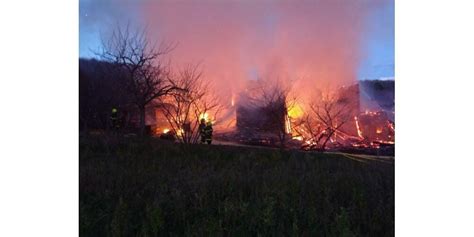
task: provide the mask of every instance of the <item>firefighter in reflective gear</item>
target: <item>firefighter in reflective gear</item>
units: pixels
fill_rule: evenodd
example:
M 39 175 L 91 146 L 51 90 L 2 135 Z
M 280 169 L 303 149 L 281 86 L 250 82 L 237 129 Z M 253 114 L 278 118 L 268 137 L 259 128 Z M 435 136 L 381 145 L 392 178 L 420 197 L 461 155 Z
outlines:
M 211 144 L 212 140 L 212 132 L 213 134 L 212 122 L 210 121 L 209 120 L 206 124 L 205 128 L 204 129 L 205 136 L 205 140 L 207 144 Z
M 111 115 L 110 117 L 113 130 L 114 129 L 118 129 L 119 127 L 118 114 L 118 110 L 114 107 L 113 106 Z
M 201 143 L 205 143 L 206 139 L 205 129 L 206 127 L 205 119 L 201 119 L 200 122 L 199 127 L 199 131 L 201 139 Z

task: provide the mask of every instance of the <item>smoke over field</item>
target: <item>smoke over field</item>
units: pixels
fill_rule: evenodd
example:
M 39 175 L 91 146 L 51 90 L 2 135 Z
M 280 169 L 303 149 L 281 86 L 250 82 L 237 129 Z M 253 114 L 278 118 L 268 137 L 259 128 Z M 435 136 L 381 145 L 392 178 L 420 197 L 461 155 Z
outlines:
M 145 27 L 153 40 L 179 43 L 177 47 L 169 56 L 176 68 L 188 63 L 202 63 L 205 76 L 213 82 L 222 98 L 230 102 L 232 94 L 238 93 L 246 86 L 246 82 L 260 77 L 282 80 L 292 85 L 294 91 L 305 97 L 316 87 L 324 87 L 351 83 L 357 80 L 357 70 L 367 54 L 364 41 L 372 29 L 371 17 L 381 8 L 394 1 L 376 0 L 333 1 L 325 0 L 291 2 L 285 1 L 132 1 L 85 1 L 80 5 L 83 12 L 88 12 L 90 16 L 81 20 L 85 32 L 90 31 L 107 33 L 111 24 L 129 22 L 133 25 Z

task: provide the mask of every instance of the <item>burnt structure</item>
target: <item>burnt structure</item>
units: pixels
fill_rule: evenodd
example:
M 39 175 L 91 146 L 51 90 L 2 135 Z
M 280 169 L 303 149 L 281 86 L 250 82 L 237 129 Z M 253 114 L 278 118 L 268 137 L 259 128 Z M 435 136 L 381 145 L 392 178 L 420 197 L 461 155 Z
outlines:
M 250 106 L 246 104 L 238 104 L 236 112 L 236 126 L 239 132 L 271 132 L 275 130 L 285 130 L 285 122 L 286 108 L 285 103 L 274 102 L 274 103 L 268 105 L 256 106 Z
M 358 83 L 359 87 L 359 96 L 361 112 L 370 111 L 384 111 L 390 120 L 394 121 L 395 99 L 395 82 L 392 80 L 383 81 L 381 80 L 363 80 Z

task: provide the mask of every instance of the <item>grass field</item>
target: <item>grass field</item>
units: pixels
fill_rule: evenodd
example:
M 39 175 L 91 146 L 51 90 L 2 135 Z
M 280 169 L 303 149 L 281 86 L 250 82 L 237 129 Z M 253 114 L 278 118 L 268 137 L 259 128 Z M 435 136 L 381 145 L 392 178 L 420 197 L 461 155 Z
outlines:
M 394 236 L 394 169 L 393 158 L 376 159 L 366 156 L 353 156 L 348 154 L 318 153 L 242 147 L 197 145 L 185 146 L 152 139 L 80 138 L 80 236 L 87 236 L 373 236 Z

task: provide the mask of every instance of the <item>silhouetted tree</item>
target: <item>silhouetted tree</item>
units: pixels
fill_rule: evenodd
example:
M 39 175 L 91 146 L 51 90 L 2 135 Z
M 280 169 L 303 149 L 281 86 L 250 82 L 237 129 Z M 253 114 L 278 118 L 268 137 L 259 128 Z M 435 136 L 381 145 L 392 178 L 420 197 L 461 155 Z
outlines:
M 207 115 L 211 119 L 215 120 L 222 107 L 218 99 L 212 92 L 209 84 L 202 76 L 202 72 L 198 65 L 188 65 L 178 72 L 172 79 L 173 86 L 181 90 L 175 90 L 163 98 L 163 102 L 160 106 L 174 133 L 177 134 L 178 141 L 185 143 L 197 143 L 199 136 L 198 128 L 200 119 Z
M 269 132 L 277 137 L 279 142 L 280 148 L 284 148 L 287 140 L 291 135 L 291 122 L 287 112 L 294 106 L 294 99 L 289 99 L 290 87 L 285 85 L 279 80 L 272 80 L 260 78 L 256 88 L 253 88 L 253 93 L 248 94 L 246 100 L 249 107 L 259 108 L 262 113 L 260 116 L 265 118 L 261 130 Z
M 112 63 L 121 71 L 122 80 L 116 80 L 121 83 L 120 86 L 123 93 L 129 94 L 132 102 L 139 111 L 139 126 L 142 135 L 145 131 L 145 120 L 146 108 L 149 103 L 158 98 L 167 94 L 176 89 L 169 80 L 170 69 L 169 64 L 164 63 L 162 57 L 168 53 L 174 48 L 172 44 L 161 43 L 157 48 L 155 44 L 151 45 L 147 37 L 145 30 L 137 31 L 131 31 L 129 25 L 124 28 L 116 27 L 110 36 L 102 40 L 102 45 L 101 52 L 98 53 L 101 58 Z
M 309 126 L 317 124 L 323 128 L 313 128 L 314 131 L 318 131 L 320 133 L 318 135 L 314 134 L 314 141 L 320 149 L 325 150 L 328 142 L 334 135 L 335 133 L 339 131 L 344 124 L 352 120 L 356 111 L 352 103 L 354 102 L 342 96 L 332 93 L 328 92 L 323 95 L 319 100 L 311 105 L 312 114 L 317 121 L 309 120 L 313 123 Z

